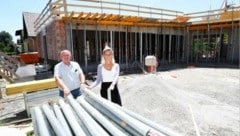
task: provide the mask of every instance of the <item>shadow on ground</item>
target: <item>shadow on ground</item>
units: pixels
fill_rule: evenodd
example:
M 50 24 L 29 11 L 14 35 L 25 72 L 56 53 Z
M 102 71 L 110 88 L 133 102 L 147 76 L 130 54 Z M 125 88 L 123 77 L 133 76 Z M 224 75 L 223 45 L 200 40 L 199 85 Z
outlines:
M 0 121 L 0 125 L 11 124 L 18 124 L 19 119 L 20 120 L 27 119 L 28 118 L 27 111 L 25 110 L 22 111 L 12 115 L 11 117 L 7 117 L 1 120 Z

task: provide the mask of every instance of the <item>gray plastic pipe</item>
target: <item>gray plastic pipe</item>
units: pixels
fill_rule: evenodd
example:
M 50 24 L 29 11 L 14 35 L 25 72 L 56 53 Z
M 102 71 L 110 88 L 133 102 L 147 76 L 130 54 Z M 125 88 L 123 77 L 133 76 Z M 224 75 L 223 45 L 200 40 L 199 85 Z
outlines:
M 39 134 L 39 136 L 51 136 L 51 134 L 49 130 L 51 130 L 46 126 L 48 126 L 45 119 L 44 118 L 43 114 L 40 108 L 41 107 L 33 107 L 33 111 L 34 115 L 33 113 L 32 117 L 33 115 L 36 120 L 36 124 Z
M 181 136 L 181 135 L 174 132 L 168 128 L 161 126 L 150 120 L 142 116 L 140 116 L 140 115 L 128 110 L 117 105 L 114 106 L 116 106 L 125 112 L 129 115 L 136 119 L 137 119 L 142 122 L 155 129 L 166 135 L 171 136 Z
M 78 97 L 77 100 L 92 116 L 93 117 L 105 127 L 111 135 L 118 136 L 126 136 L 128 135 L 118 129 L 116 126 L 115 127 L 111 121 L 110 121 L 105 117 L 97 110 L 90 105 L 84 98 L 85 97 Z
M 56 104 L 54 102 L 53 107 L 53 109 L 57 119 L 58 119 L 62 127 L 65 131 L 67 135 L 68 136 L 72 136 L 71 130 L 70 129 L 67 123 L 67 122 L 64 117 L 62 111 L 61 113 L 60 107 Z
M 108 100 L 111 101 L 111 91 L 113 90 L 108 89 L 107 92 Z
M 87 95 L 86 96 L 100 104 L 108 110 L 110 111 L 118 117 L 122 119 L 124 124 L 132 126 L 139 134 L 144 135 L 148 135 L 149 132 L 160 135 L 165 135 L 155 130 L 149 126 L 130 116 L 121 110 L 114 106 L 112 106 L 110 102 L 100 97 L 99 97 L 93 93 L 89 90 L 85 88 L 84 91 Z
M 42 107 L 42 109 L 49 122 L 57 136 L 66 136 L 66 134 L 60 123 L 57 119 L 55 115 L 54 116 L 54 112 L 50 109 L 49 105 L 45 104 L 43 104 Z
M 66 104 L 63 100 L 64 99 L 60 99 L 59 102 L 61 109 L 62 107 L 63 112 L 69 123 L 73 131 L 76 136 L 86 136 L 86 135 L 83 130 L 78 123 L 76 118 L 75 118 L 72 110 L 71 110 L 70 106 Z
M 96 122 L 81 106 L 76 100 L 75 101 L 72 95 L 68 95 L 67 98 L 74 110 L 77 114 L 80 119 L 84 124 L 87 128 L 90 134 L 94 136 L 98 136 L 96 135 L 103 136 L 109 136 L 109 134 L 98 124 Z

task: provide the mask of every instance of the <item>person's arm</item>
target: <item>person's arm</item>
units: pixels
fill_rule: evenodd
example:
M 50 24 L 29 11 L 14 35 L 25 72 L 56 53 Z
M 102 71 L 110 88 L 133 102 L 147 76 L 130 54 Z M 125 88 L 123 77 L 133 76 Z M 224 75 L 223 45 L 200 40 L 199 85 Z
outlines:
M 115 71 L 114 78 L 111 85 L 110 85 L 109 89 L 113 90 L 115 85 L 116 85 L 117 82 L 119 77 L 120 69 L 119 64 L 116 63 L 115 66 Z
M 55 78 L 57 82 L 58 86 L 62 88 L 64 93 L 64 96 L 67 96 L 70 92 L 69 88 L 65 85 L 61 78 L 57 76 L 55 76 Z
M 82 71 L 79 75 L 80 80 L 80 84 L 84 84 L 85 82 L 85 76 Z
M 83 86 L 85 82 L 85 76 L 79 64 L 76 62 L 78 71 L 79 73 L 79 78 L 80 84 L 79 82 L 80 86 L 80 87 L 84 87 L 85 89 L 85 86 Z
M 96 79 L 90 87 L 90 89 L 92 89 L 98 85 L 98 84 L 102 82 L 102 78 L 101 71 L 102 67 L 101 69 L 101 65 L 99 65 L 97 71 L 97 78 Z
M 67 96 L 70 92 L 69 88 L 66 86 L 62 80 L 59 75 L 59 71 L 58 66 L 55 66 L 54 71 L 54 76 L 56 80 L 58 86 L 63 89 L 64 95 L 65 96 Z

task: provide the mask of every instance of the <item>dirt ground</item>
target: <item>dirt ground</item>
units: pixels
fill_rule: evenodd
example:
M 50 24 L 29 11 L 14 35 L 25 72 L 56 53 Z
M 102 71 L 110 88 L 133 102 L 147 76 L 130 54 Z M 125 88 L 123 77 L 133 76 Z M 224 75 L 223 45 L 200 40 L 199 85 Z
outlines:
M 123 107 L 141 115 L 149 119 L 182 135 L 195 136 L 195 135 L 214 136 L 240 136 L 240 112 L 239 108 L 240 100 L 240 73 L 239 69 L 229 68 L 202 68 L 192 67 L 190 68 L 178 69 L 162 71 L 152 74 L 135 74 L 120 76 L 119 81 L 119 86 L 120 94 L 122 99 Z M 22 95 L 7 97 L 9 98 L 0 99 L 0 123 L 15 121 L 26 117 L 26 112 Z M 96 87 L 93 91 L 99 94 L 99 87 Z

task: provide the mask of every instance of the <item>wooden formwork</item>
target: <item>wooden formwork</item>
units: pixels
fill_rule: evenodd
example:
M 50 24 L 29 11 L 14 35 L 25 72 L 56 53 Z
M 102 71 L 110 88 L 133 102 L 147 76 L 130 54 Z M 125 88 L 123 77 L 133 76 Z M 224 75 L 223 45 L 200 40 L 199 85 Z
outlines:
M 228 11 L 221 13 L 220 18 L 220 20 L 224 20 L 235 19 L 233 20 L 237 19 L 240 19 L 240 10 L 238 11 Z

